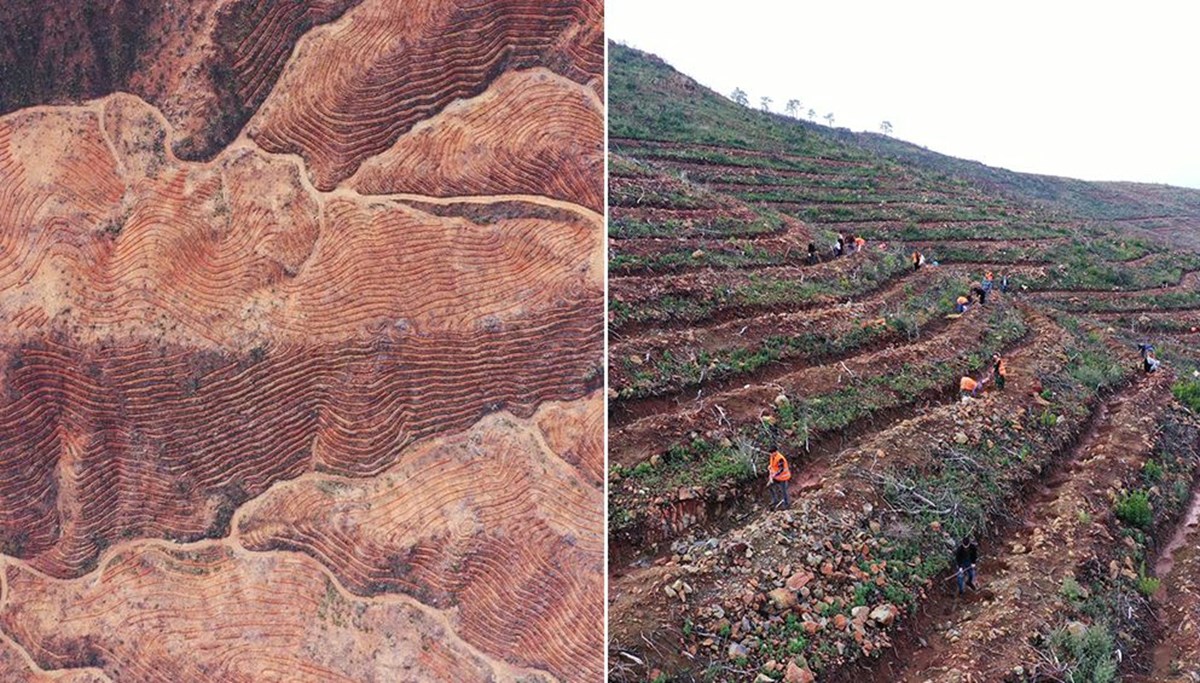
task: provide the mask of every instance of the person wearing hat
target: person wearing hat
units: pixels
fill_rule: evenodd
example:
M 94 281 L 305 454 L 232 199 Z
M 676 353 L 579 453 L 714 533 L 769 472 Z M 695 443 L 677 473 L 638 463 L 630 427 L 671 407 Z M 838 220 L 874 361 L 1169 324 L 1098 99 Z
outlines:
M 959 295 L 956 300 L 956 313 L 961 315 L 967 311 L 969 307 L 969 299 L 965 296 Z

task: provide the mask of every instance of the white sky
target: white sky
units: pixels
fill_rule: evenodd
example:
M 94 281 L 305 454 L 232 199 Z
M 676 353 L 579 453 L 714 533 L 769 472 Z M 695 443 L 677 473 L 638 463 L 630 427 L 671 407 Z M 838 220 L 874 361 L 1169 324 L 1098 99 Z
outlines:
M 1108 3 L 1049 0 L 978 1 L 752 0 L 721 2 L 674 0 L 605 0 L 607 37 L 658 55 L 684 73 L 724 95 L 741 86 L 756 107 L 764 94 L 773 98 L 772 110 L 780 112 L 793 97 L 817 111 L 819 123 L 827 112 L 835 113 L 835 125 L 877 132 L 883 119 L 894 124 L 893 136 L 945 153 L 1013 170 L 1097 180 L 1132 180 L 1200 188 L 1200 2 L 1147 0 Z

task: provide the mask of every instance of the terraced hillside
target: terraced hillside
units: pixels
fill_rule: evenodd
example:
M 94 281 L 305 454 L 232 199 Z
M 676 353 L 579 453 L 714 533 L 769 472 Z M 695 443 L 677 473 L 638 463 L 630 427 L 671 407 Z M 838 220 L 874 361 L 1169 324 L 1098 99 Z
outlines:
M 602 196 L 602 23 L 600 2 L 266 2 L 217 0 L 164 14 L 161 3 L 12 3 L 0 64 L 5 79 L 0 124 L 0 679 L 118 681 L 584 680 L 601 677 L 603 607 Z
M 840 131 L 740 107 L 645 54 L 615 44 L 610 47 L 609 394 L 610 680 L 1039 681 L 1149 675 L 1186 666 L 1196 625 L 1190 608 L 1189 522 L 1200 442 L 1194 371 L 1200 367 L 1200 253 L 1187 249 L 1200 229 L 1200 192 L 1030 177 L 935 155 L 898 141 Z M 980 591 L 957 598 L 951 565 L 956 541 L 969 533 L 980 539 Z M 791 460 L 790 510 L 768 509 L 765 466 L 774 444 Z M 977 398 L 959 399 L 960 377 L 991 377 L 993 353 L 1004 357 L 1009 381 L 1001 391 L 992 379 Z M 995 285 L 986 301 L 956 316 L 954 305 L 990 272 Z M 1170 229 L 1130 219 L 1169 193 Z M 1153 342 L 1165 370 L 1145 375 L 1137 344 Z M 839 236 L 864 245 L 839 255 L 831 249 Z

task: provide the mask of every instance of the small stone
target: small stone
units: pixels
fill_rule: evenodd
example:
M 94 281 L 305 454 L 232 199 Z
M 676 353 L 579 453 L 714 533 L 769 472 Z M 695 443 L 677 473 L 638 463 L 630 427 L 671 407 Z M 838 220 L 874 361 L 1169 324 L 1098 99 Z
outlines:
M 968 443 L 968 439 L 967 435 L 963 432 L 957 432 L 954 437 L 954 441 L 961 445 Z
M 704 250 L 698 249 L 691 253 L 691 257 L 694 259 L 698 259 L 702 258 L 705 254 Z
M 864 606 L 857 606 L 851 609 L 851 615 L 854 621 L 860 623 L 864 622 L 868 618 L 870 611 L 868 607 Z
M 869 616 L 874 621 L 882 626 L 888 626 L 896 619 L 896 608 L 889 604 L 883 604 L 872 610 Z
M 838 613 L 833 619 L 833 624 L 835 629 L 840 631 L 845 629 L 848 623 L 847 617 L 843 614 Z
M 635 354 L 629 356 L 628 361 L 633 365 L 639 366 L 644 363 L 644 359 L 639 355 Z
M 783 610 L 792 609 L 797 603 L 796 593 L 786 588 L 778 588 L 771 591 L 767 594 L 768 598 L 776 609 Z
M 798 591 L 805 587 L 814 577 L 810 572 L 799 572 L 793 575 L 786 581 L 786 586 L 789 590 Z
M 740 657 L 747 657 L 749 654 L 748 648 L 737 642 L 729 644 L 727 652 L 729 660 L 736 659 Z
M 1087 630 L 1086 624 L 1076 620 L 1068 623 L 1066 629 L 1072 636 L 1077 638 L 1082 637 Z
M 806 667 L 800 667 L 793 661 L 789 661 L 786 671 L 784 679 L 786 683 L 813 683 L 815 680 L 815 675 Z
M 649 461 L 652 467 L 657 467 L 661 464 L 662 460 L 661 454 L 655 454 L 651 455 Z

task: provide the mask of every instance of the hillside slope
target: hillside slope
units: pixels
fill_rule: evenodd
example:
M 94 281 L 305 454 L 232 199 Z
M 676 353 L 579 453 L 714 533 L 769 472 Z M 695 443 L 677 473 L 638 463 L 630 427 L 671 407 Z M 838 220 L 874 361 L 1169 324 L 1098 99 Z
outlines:
M 1030 176 L 940 155 L 891 138 L 828 128 L 738 106 L 646 53 L 610 44 L 609 314 L 610 654 L 612 680 L 999 680 L 1040 680 L 1109 665 L 1149 674 L 1167 646 L 1147 636 L 1171 617 L 1144 593 L 1155 562 L 1189 503 L 1198 450 L 1196 416 L 1184 405 L 1200 355 L 1200 253 L 1195 252 L 1200 191 Z M 955 539 L 969 533 L 982 538 L 982 590 L 956 602 L 949 566 Z M 770 510 L 763 486 L 767 455 L 776 444 L 791 459 L 790 510 Z M 955 303 L 992 272 L 995 286 L 988 299 L 957 316 Z M 1136 343 L 1150 339 L 1167 363 L 1161 374 L 1143 375 Z M 959 379 L 966 375 L 991 379 L 976 398 L 958 399 Z M 992 378 L 992 354 L 1005 356 L 1009 383 L 1001 392 Z M 863 239 L 862 249 L 834 254 L 837 236 Z M 913 268 L 912 253 L 924 254 L 926 266 Z
M 603 669 L 603 219 L 603 20 L 600 0 L 505 1 L 257 0 L 12 2 L 0 27 L 0 680 L 200 681 L 551 681 L 601 677 Z

